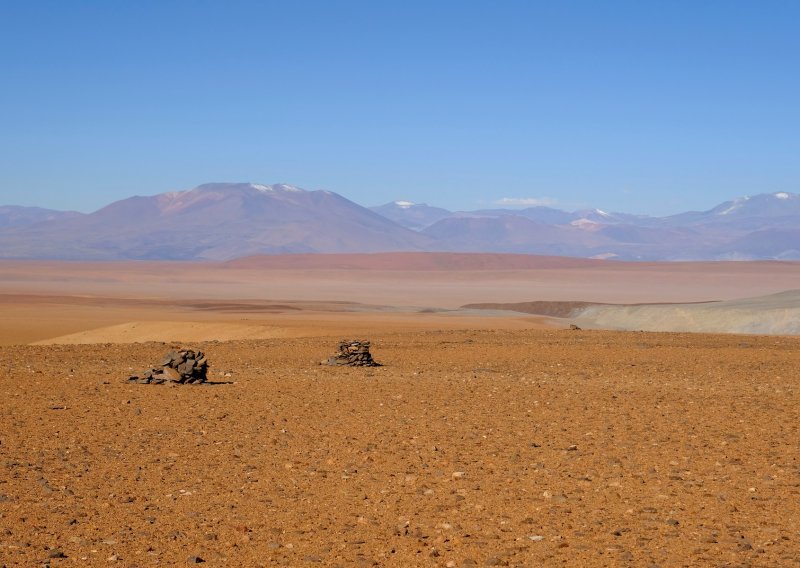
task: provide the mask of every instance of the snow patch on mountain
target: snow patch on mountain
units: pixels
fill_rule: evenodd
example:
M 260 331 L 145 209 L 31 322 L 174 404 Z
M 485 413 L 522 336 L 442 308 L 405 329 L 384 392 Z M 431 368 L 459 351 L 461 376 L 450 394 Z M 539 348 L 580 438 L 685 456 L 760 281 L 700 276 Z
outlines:
M 282 191 L 295 193 L 304 192 L 304 190 L 295 186 L 287 184 L 277 184 L 271 187 L 276 188 Z
M 290 192 L 304 192 L 301 188 L 287 184 L 277 184 L 269 186 L 267 185 L 261 184 L 249 183 L 251 188 L 263 193 L 273 193 L 277 191 Z
M 738 198 L 732 201 L 730 206 L 716 214 L 720 215 L 727 215 L 741 208 L 745 202 L 751 198 L 748 196 L 743 196 L 745 197 Z

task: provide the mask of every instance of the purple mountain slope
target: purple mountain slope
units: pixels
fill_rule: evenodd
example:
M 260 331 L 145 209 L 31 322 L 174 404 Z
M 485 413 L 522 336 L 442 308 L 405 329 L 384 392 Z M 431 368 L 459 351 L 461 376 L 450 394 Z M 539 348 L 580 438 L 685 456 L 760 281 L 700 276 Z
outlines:
M 323 191 L 306 191 L 286 184 L 267 185 L 244 183 L 215 183 L 202 185 L 192 190 L 162 194 L 150 197 L 133 197 L 113 203 L 89 215 L 13 230 L 0 231 L 0 248 L 4 257 L 90 259 L 226 259 L 249 254 L 307 252 L 363 252 L 421 250 L 430 244 L 429 239 L 401 226 L 334 193 Z
M 81 213 L 69 211 L 60 211 L 35 207 L 7 206 L 0 206 L 0 228 L 9 227 L 16 227 L 52 221 L 60 219 L 80 217 Z
M 643 260 L 800 259 L 800 196 L 782 192 L 735 199 L 703 212 L 690 212 L 660 218 L 607 212 L 596 209 L 568 212 L 546 207 L 451 212 L 444 209 L 402 201 L 367 209 L 332 192 L 307 191 L 285 184 L 219 183 L 202 185 L 192 190 L 120 200 L 88 215 L 27 208 L 0 207 L 0 258 L 111 259 L 226 259 L 256 254 L 418 251 L 495 252 Z

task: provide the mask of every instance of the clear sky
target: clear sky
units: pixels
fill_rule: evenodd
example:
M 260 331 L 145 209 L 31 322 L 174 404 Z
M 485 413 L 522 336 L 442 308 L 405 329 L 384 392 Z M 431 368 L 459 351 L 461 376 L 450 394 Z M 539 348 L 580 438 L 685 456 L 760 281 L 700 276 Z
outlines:
M 91 211 L 120 198 L 189 188 L 210 181 L 286 182 L 308 189 L 329 189 L 368 207 L 401 198 L 456 209 L 484 208 L 505 198 L 507 203 L 547 203 L 566 209 L 589 207 L 657 215 L 706 208 L 739 195 L 800 189 L 800 2 L 772 0 L 593 0 L 209 1 L 0 0 L 0 203 Z

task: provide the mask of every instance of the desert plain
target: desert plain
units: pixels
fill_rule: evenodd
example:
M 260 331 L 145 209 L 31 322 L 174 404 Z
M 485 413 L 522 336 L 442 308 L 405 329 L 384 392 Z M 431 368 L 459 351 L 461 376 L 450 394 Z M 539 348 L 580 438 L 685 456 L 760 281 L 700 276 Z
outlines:
M 0 566 L 173 566 L 199 563 L 211 566 L 800 566 L 800 339 L 795 332 L 800 262 L 630 263 L 506 255 L 389 254 L 262 257 L 222 263 L 0 261 Z M 127 383 L 128 374 L 154 364 L 173 347 L 201 348 L 210 358 L 210 385 L 144 385 Z M 319 365 L 343 338 L 370 339 L 378 368 L 354 368 Z M 603 316 L 582 311 L 585 303 L 600 306 Z M 642 331 L 657 317 L 665 331 Z

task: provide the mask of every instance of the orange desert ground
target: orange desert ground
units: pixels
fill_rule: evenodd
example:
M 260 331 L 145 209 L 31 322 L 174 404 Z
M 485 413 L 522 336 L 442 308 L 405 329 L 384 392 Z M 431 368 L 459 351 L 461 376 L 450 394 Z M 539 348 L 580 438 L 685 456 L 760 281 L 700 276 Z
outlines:
M 0 566 L 436 566 L 800 566 L 800 262 L 632 263 L 508 255 L 409 254 L 248 257 L 226 263 L 0 261 Z M 164 354 L 177 347 L 200 349 L 208 355 L 210 385 L 145 385 L 126 382 L 128 375 L 159 363 Z M 343 338 L 368 339 L 379 368 L 355 368 L 320 365 Z

